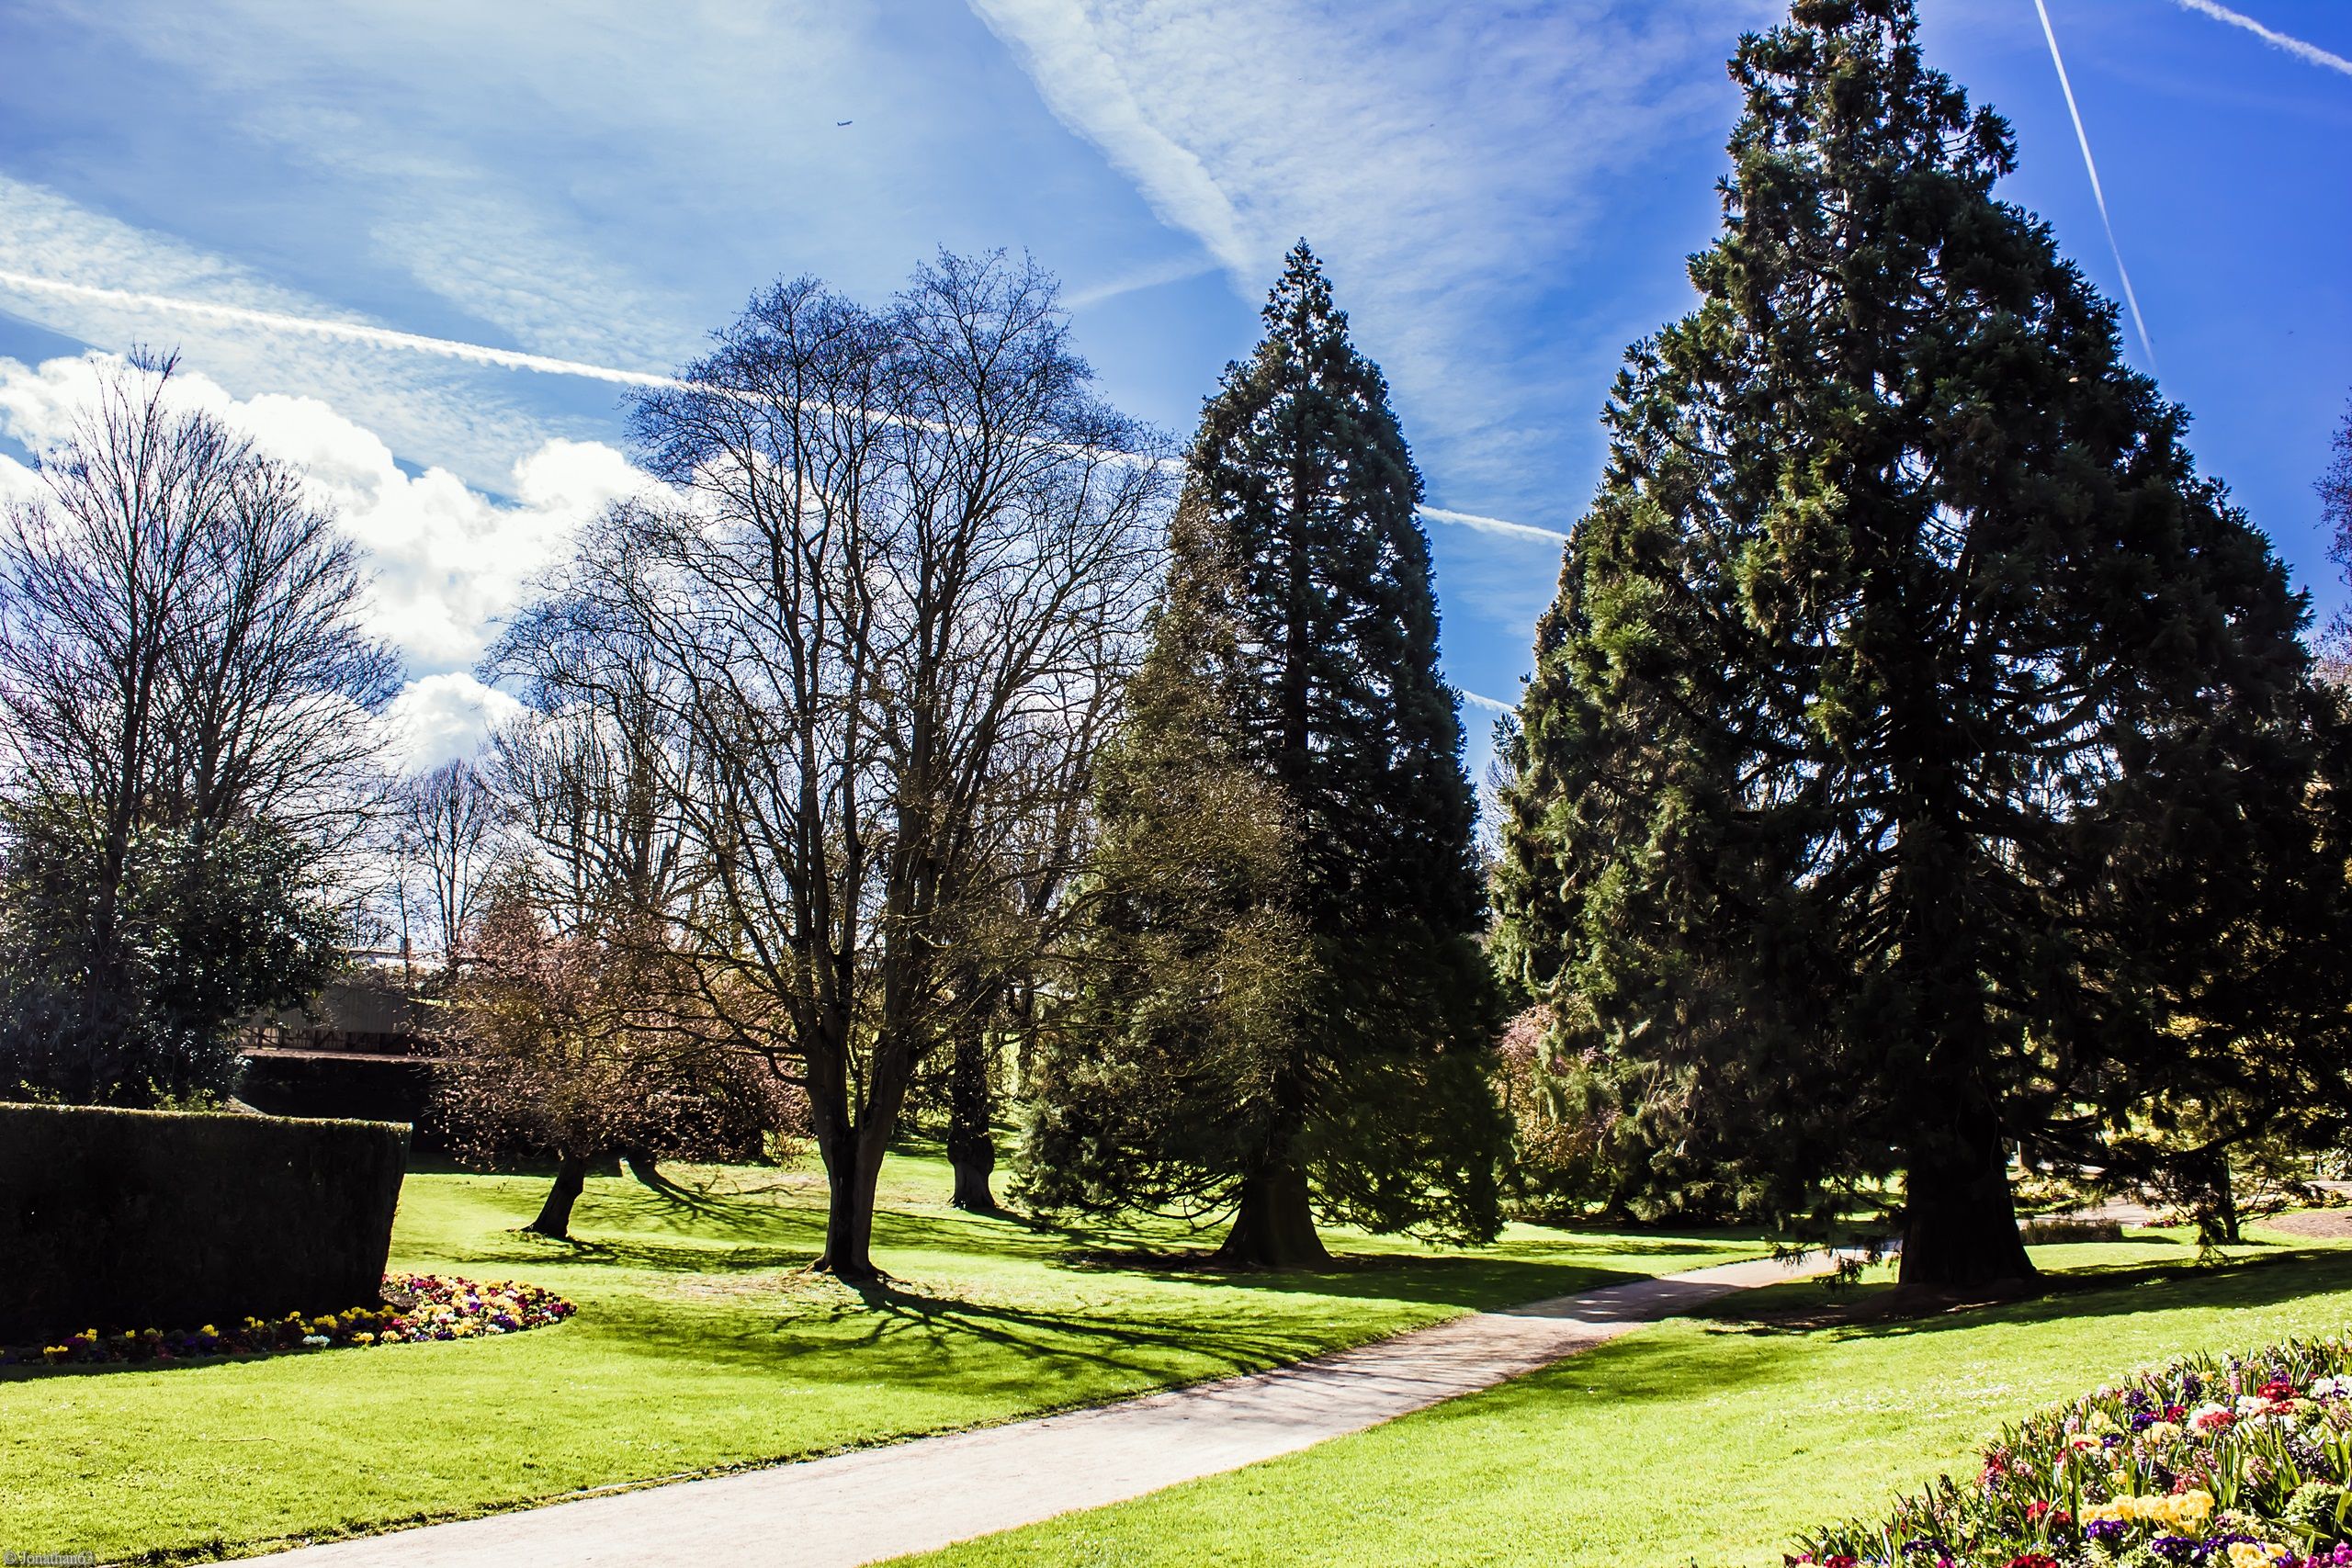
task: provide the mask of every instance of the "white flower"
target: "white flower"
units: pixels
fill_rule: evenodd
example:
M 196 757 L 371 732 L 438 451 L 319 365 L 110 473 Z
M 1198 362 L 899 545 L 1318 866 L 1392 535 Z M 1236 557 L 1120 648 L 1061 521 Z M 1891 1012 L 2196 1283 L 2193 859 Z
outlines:
M 313 1334 L 304 1336 L 301 1340 L 302 1346 L 314 1348 L 324 1347 L 330 1344 L 329 1337 L 322 1335 Z

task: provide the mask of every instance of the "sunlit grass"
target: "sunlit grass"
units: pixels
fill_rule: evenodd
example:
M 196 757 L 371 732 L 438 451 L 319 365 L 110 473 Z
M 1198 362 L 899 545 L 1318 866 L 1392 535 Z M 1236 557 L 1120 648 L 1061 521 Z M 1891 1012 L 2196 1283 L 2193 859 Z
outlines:
M 402 1193 L 393 1268 L 547 1284 L 580 1304 L 572 1322 L 502 1339 L 321 1352 L 259 1362 L 0 1373 L 0 1548 L 93 1552 L 102 1559 L 200 1557 L 519 1506 L 588 1488 L 769 1461 L 1006 1418 L 1284 1361 L 1482 1307 L 1569 1292 L 1611 1272 L 1672 1272 L 1755 1250 L 1739 1239 L 1581 1235 L 1516 1226 L 1497 1247 L 1464 1254 L 1334 1232 L 1337 1266 L 1317 1273 L 1242 1277 L 1136 1261 L 1136 1254 L 1205 1245 L 1171 1228 L 1070 1235 L 948 1209 L 944 1163 L 918 1156 L 890 1162 L 875 1248 L 896 1283 L 871 1302 L 805 1269 L 823 1235 L 822 1182 L 813 1170 L 677 1170 L 687 1191 L 665 1196 L 620 1178 L 593 1179 L 575 1214 L 571 1246 L 517 1233 L 544 1195 L 544 1178 L 412 1175 Z
M 2234 1266 L 2203 1269 L 2178 1236 L 2037 1249 L 2039 1262 L 2062 1273 L 2043 1298 L 1916 1322 L 1823 1327 L 1819 1314 L 1834 1303 L 1817 1284 L 1790 1284 L 1733 1299 L 1712 1318 L 1649 1328 L 1528 1378 L 1263 1465 L 912 1560 L 927 1568 L 1189 1564 L 1367 1568 L 1432 1564 L 1580 1568 L 1780 1563 L 1793 1530 L 1819 1521 L 1871 1511 L 1944 1470 L 1973 1476 L 1974 1451 L 2004 1421 L 2184 1349 L 2242 1348 L 2352 1324 L 2352 1251 L 2296 1239 L 2245 1251 Z

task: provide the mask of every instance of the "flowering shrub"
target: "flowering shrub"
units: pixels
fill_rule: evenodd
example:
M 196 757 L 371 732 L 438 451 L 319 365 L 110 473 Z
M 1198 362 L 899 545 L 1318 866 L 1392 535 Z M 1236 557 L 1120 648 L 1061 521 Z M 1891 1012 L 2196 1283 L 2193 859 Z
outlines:
M 310 1317 L 292 1312 L 275 1321 L 249 1317 L 227 1332 L 212 1325 L 184 1331 L 131 1330 L 112 1336 L 86 1329 L 54 1345 L 0 1349 L 0 1365 L 30 1364 L 71 1365 L 171 1360 L 216 1356 L 252 1357 L 295 1350 L 469 1338 L 514 1333 L 560 1322 L 576 1310 L 571 1303 L 540 1287 L 517 1281 L 477 1282 L 451 1277 L 392 1274 L 384 1280 L 384 1304 Z
M 1901 1499 L 1883 1521 L 1849 1521 L 1803 1537 L 1792 1563 L 1852 1568 L 2352 1568 L 2352 1343 L 2334 1339 L 2286 1344 L 2233 1359 L 2187 1358 L 2007 1427 L 1972 1484 L 1945 1476 L 1921 1494 Z

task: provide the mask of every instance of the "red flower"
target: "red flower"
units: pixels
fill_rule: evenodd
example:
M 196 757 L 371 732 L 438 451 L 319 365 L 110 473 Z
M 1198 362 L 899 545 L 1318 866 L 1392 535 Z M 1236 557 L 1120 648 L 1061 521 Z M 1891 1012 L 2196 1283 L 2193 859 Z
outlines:
M 2055 1559 L 2041 1553 L 2026 1553 L 2011 1559 L 2007 1568 L 2060 1568 Z

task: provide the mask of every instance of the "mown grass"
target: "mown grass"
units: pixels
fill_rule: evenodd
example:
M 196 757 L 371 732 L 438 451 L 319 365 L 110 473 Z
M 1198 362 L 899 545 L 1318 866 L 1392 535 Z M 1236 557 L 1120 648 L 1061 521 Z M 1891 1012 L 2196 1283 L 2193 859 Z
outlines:
M 319 1352 L 255 1362 L 0 1371 L 0 1547 L 21 1551 L 93 1551 L 103 1561 L 199 1559 L 526 1505 L 586 1489 L 776 1461 L 1007 1418 L 1285 1361 L 1475 1309 L 1577 1291 L 1611 1273 L 1671 1272 L 1755 1252 L 1740 1238 L 1583 1235 L 1515 1227 L 1496 1248 L 1457 1253 L 1336 1233 L 1337 1267 L 1310 1274 L 1232 1277 L 1138 1255 L 1204 1241 L 1168 1229 L 1069 1235 L 947 1209 L 944 1163 L 918 1156 L 890 1162 L 876 1251 L 896 1283 L 867 1299 L 803 1270 L 822 1238 L 822 1184 L 813 1170 L 682 1170 L 688 1190 L 665 1196 L 620 1178 L 591 1180 L 567 1246 L 516 1233 L 543 1196 L 543 1179 L 413 1174 L 403 1190 L 392 1265 L 401 1269 L 533 1280 L 566 1293 L 581 1311 L 564 1325 L 494 1340 Z
M 1948 1470 L 1973 1475 L 1974 1450 L 2006 1421 L 2179 1350 L 2251 1347 L 2288 1335 L 2342 1330 L 2352 1318 L 2352 1249 L 2280 1236 L 2220 1268 L 2201 1268 L 2179 1236 L 2144 1234 L 2122 1244 L 2039 1248 L 2037 1260 L 2058 1272 L 2046 1296 L 1917 1321 L 1823 1325 L 1820 1314 L 1841 1304 L 1818 1284 L 1789 1284 L 1735 1298 L 1708 1317 L 1649 1328 L 1533 1376 L 1279 1461 L 915 1559 L 928 1568 L 1193 1564 L 1374 1567 L 1410 1564 L 1644 1567 L 1653 1564 L 1776 1564 L 1799 1528 L 1867 1511 Z

